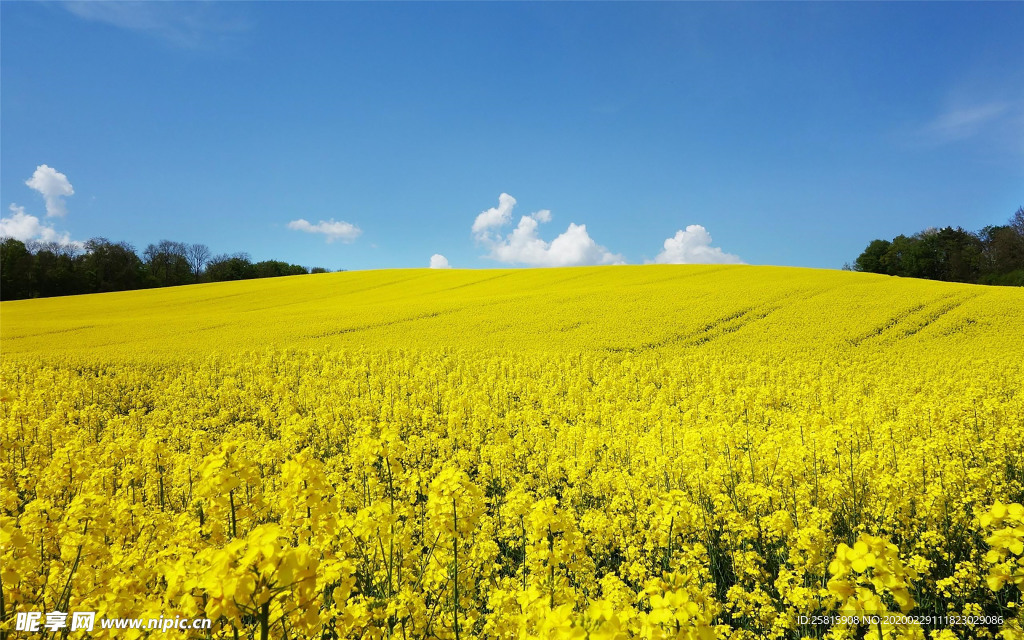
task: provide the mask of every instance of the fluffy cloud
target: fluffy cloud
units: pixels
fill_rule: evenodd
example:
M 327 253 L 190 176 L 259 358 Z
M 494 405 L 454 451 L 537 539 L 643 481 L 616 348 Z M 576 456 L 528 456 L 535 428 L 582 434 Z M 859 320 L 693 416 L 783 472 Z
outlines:
M 35 216 L 27 213 L 24 207 L 13 203 L 9 205 L 10 216 L 0 218 L 0 237 L 14 238 L 23 242 L 55 243 L 65 246 L 83 247 L 81 242 L 71 240 L 69 233 L 57 231 L 51 224 L 45 223 Z M 64 198 L 74 194 L 74 190 L 66 175 L 44 164 L 39 166 L 25 184 L 42 195 L 46 204 L 46 216 L 51 217 L 64 217 L 67 212 Z
M 63 198 L 74 194 L 73 188 L 65 175 L 44 164 L 38 166 L 30 179 L 26 180 L 26 185 L 43 195 L 46 205 L 47 217 L 63 217 L 66 213 L 66 208 Z
M 309 233 L 322 234 L 326 236 L 326 241 L 330 243 L 337 239 L 347 243 L 354 241 L 361 234 L 361 230 L 356 226 L 347 222 L 330 220 L 326 221 L 320 221 L 316 224 L 313 224 L 304 219 L 298 219 L 288 223 L 288 228 Z
M 550 222 L 552 218 L 550 210 L 544 210 L 540 210 L 531 214 L 530 213 L 530 217 L 539 222 L 543 223 Z
M 612 253 L 604 247 L 599 245 L 589 236 L 585 225 L 570 224 L 567 230 L 548 243 L 538 236 L 538 225 L 551 221 L 551 211 L 541 210 L 521 218 L 515 229 L 505 236 L 501 235 L 500 228 L 511 221 L 511 212 L 517 201 L 511 196 L 503 192 L 499 197 L 499 206 L 482 212 L 475 219 L 472 230 L 475 240 L 489 249 L 488 257 L 503 263 L 542 267 L 612 264 L 624 264 L 623 256 Z
M 493 207 L 482 212 L 476 217 L 472 229 L 473 234 L 479 237 L 488 235 L 493 228 L 497 228 L 506 225 L 511 219 L 511 212 L 516 204 L 516 199 L 507 193 L 501 193 L 499 197 L 499 203 L 498 207 Z
M 25 242 L 53 242 L 63 245 L 80 245 L 81 243 L 72 241 L 67 232 L 60 233 L 51 226 L 43 223 L 35 216 L 26 213 L 24 207 L 12 203 L 9 208 L 12 215 L 0 219 L 0 237 L 9 237 Z
M 677 264 L 743 263 L 738 256 L 724 252 L 721 248 L 711 246 L 712 239 L 705 227 L 698 225 L 688 225 L 685 230 L 680 230 L 672 237 L 665 240 L 663 245 L 664 249 L 656 256 L 654 263 Z
M 430 269 L 450 269 L 451 267 L 447 258 L 440 254 L 433 254 L 430 259 Z

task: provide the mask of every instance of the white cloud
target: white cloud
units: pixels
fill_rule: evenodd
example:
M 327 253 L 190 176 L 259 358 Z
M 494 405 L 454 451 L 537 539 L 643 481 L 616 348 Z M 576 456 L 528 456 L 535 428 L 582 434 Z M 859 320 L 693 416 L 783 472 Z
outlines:
M 516 203 L 512 196 L 502 193 L 499 197 L 499 206 L 480 213 L 476 218 L 472 228 L 475 239 L 489 249 L 488 257 L 503 263 L 543 267 L 613 264 L 625 264 L 624 258 L 599 245 L 589 236 L 585 225 L 570 224 L 567 230 L 550 242 L 544 240 L 537 234 L 539 225 L 550 221 L 552 217 L 549 210 L 541 210 L 521 218 L 516 228 L 504 237 L 498 229 L 511 221 L 511 212 Z
M 447 258 L 440 254 L 433 254 L 430 259 L 430 269 L 450 269 L 451 267 Z
M 63 217 L 67 212 L 63 198 L 74 194 L 74 190 L 66 175 L 44 164 L 38 166 L 30 179 L 26 180 L 26 185 L 42 194 L 45 200 L 47 216 L 52 217 Z
M 71 240 L 69 233 L 56 230 L 52 225 L 45 223 L 35 216 L 27 213 L 24 207 L 13 203 L 9 205 L 10 216 L 0 219 L 0 237 L 9 237 L 25 242 L 55 243 L 66 246 L 83 247 L 83 243 Z M 74 194 L 74 190 L 66 175 L 46 165 L 38 165 L 32 176 L 24 183 L 42 195 L 45 201 L 47 217 L 64 217 L 67 211 L 64 199 Z
M 499 197 L 499 205 L 482 212 L 476 217 L 472 229 L 473 235 L 484 235 L 489 234 L 491 229 L 503 226 L 511 220 L 511 212 L 516 204 L 516 199 L 507 193 L 501 193 Z
M 946 110 L 926 125 L 926 132 L 940 142 L 950 142 L 972 137 L 980 132 L 989 125 L 998 121 L 1008 114 L 1011 108 L 1009 103 L 1000 101 L 983 104 L 960 105 Z
M 72 241 L 69 234 L 59 232 L 51 226 L 43 223 L 35 216 L 26 213 L 24 207 L 12 203 L 9 207 L 12 215 L 5 218 L 0 218 L 0 237 L 9 237 L 25 242 L 53 242 L 63 245 L 81 245 L 81 243 Z
M 66 10 L 82 19 L 155 36 L 181 48 L 193 49 L 230 43 L 232 38 L 250 28 L 251 24 L 235 7 L 228 9 L 209 3 L 151 2 L 125 1 L 118 2 L 75 1 L 62 3 Z
M 330 220 L 326 221 L 321 220 L 317 224 L 313 224 L 304 219 L 298 219 L 288 223 L 288 228 L 309 233 L 315 233 L 324 234 L 328 243 L 338 240 L 348 243 L 353 241 L 361 234 L 361 230 L 356 226 L 347 222 Z
M 552 217 L 550 210 L 540 210 L 529 215 L 537 221 L 543 223 L 550 222 Z
M 738 256 L 724 252 L 721 248 L 711 246 L 712 239 L 705 227 L 698 225 L 688 225 L 685 230 L 680 230 L 672 237 L 664 240 L 663 251 L 656 256 L 654 262 L 668 264 L 738 264 L 743 263 Z

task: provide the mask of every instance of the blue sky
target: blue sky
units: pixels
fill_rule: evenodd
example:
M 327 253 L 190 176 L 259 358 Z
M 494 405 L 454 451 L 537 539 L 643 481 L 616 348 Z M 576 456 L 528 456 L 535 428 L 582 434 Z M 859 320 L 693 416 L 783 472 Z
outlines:
M 2 3 L 0 7 L 0 184 L 5 230 L 67 242 L 102 236 L 144 247 L 163 238 L 208 244 L 215 253 L 248 252 L 252 257 L 347 269 L 426 267 L 435 253 L 457 268 L 661 261 L 754 263 L 834 268 L 854 259 L 870 239 L 950 225 L 972 229 L 1005 222 L 1024 201 L 1024 3 L 151 3 Z

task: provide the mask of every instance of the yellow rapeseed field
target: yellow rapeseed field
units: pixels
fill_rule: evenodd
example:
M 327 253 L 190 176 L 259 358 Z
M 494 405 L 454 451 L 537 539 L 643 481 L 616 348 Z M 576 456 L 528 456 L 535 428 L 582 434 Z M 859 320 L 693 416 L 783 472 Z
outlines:
M 578 638 L 1024 638 L 1024 291 L 792 268 L 698 265 L 466 271 L 405 270 L 341 273 L 0 304 L 0 620 L 11 638 L 17 611 L 95 611 L 99 617 L 209 618 L 212 629 L 169 634 L 224 638 Z M 89 637 L 160 637 L 160 631 L 95 629 Z

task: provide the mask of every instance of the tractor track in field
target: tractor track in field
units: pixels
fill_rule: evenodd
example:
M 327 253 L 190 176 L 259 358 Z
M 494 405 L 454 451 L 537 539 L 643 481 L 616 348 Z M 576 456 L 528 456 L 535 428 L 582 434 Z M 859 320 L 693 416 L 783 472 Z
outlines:
M 797 290 L 770 301 L 745 307 L 711 321 L 696 330 L 669 335 L 659 340 L 647 342 L 635 347 L 607 347 L 608 351 L 616 353 L 636 353 L 648 350 L 653 350 L 680 343 L 692 347 L 700 346 L 763 320 L 785 306 L 785 302 L 794 298 L 798 300 L 806 300 L 821 294 L 825 290 L 811 291 Z
M 426 294 L 426 297 L 432 296 L 444 292 L 475 286 L 512 275 L 511 273 L 505 273 L 466 283 L 460 284 L 455 286 L 442 289 Z
M 424 275 L 415 275 L 410 277 L 401 277 L 397 279 L 382 283 L 375 284 L 370 286 L 354 289 L 348 289 L 334 288 L 325 290 L 333 297 L 336 295 L 346 296 L 354 294 L 407 283 L 425 277 Z
M 926 316 L 923 323 L 907 330 L 902 334 L 901 338 L 906 338 L 915 335 L 947 314 L 953 311 L 969 301 L 977 297 L 982 294 L 966 295 L 958 299 L 951 299 L 953 301 L 939 307 L 936 311 Z
M 925 308 L 927 304 L 919 304 L 906 309 L 887 319 L 884 323 L 875 327 L 870 330 L 852 338 L 848 338 L 847 341 L 850 345 L 856 347 L 868 340 L 879 337 L 888 331 L 899 325 L 902 321 Z
M 428 312 L 407 317 L 346 327 L 342 327 L 304 336 L 305 339 L 317 339 L 366 331 L 440 317 L 451 315 L 467 311 L 472 311 L 491 306 L 502 304 L 504 300 L 485 302 L 454 308 Z
M 308 339 L 319 339 L 334 336 L 360 332 L 413 322 L 453 314 L 463 310 L 463 308 L 449 310 L 437 311 L 404 318 L 335 329 L 305 336 Z
M 70 333 L 82 330 L 94 328 L 97 326 L 95 325 L 83 325 L 81 326 L 54 330 L 20 335 L 16 336 L 5 336 L 4 340 L 18 340 L 27 338 L 61 334 L 64 333 Z
M 868 331 L 847 340 L 850 345 L 856 347 L 870 340 L 893 336 L 897 339 L 908 338 L 920 332 L 943 316 L 956 309 L 980 294 L 962 296 L 946 296 L 940 299 L 918 304 L 903 310 L 886 320 L 883 324 L 879 325 Z
M 803 302 L 823 293 L 827 290 L 814 290 L 810 291 L 796 290 L 777 299 L 752 307 L 726 322 L 720 322 L 714 329 L 705 331 L 704 334 L 693 339 L 689 346 L 699 346 L 763 320 L 775 312 L 794 302 Z

